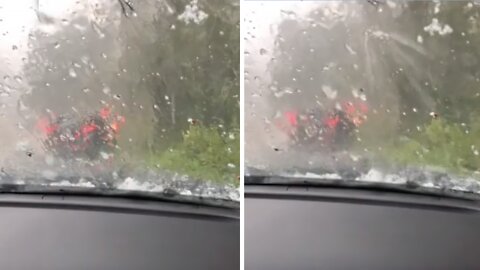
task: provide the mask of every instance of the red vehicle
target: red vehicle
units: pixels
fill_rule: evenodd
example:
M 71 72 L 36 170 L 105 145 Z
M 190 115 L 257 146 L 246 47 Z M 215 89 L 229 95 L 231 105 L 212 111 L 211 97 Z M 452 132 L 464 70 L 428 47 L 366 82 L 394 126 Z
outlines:
M 37 121 L 36 127 L 43 136 L 43 143 L 46 149 L 65 159 L 78 158 L 87 158 L 90 160 L 96 160 L 100 158 L 108 159 L 113 153 L 117 144 L 117 137 L 121 127 L 125 122 L 125 117 L 118 115 L 114 115 L 109 107 L 105 107 L 98 111 L 80 118 L 69 115 L 63 115 L 57 116 L 52 114 L 41 118 Z
M 286 133 L 294 146 L 305 146 L 307 147 L 318 146 L 322 148 L 338 149 L 349 145 L 353 138 L 353 134 L 354 130 L 363 124 L 367 117 L 368 109 L 367 105 L 362 102 L 352 102 L 348 101 L 328 111 L 321 110 L 317 109 L 301 111 L 297 111 L 293 110 L 284 112 L 282 116 L 275 121 L 277 127 Z

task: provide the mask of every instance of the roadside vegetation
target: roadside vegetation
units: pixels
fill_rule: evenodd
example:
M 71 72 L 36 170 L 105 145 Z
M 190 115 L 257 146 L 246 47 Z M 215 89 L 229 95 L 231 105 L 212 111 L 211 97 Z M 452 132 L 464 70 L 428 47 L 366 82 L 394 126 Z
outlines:
M 85 10 L 80 10 L 67 19 L 57 22 L 46 14 L 40 14 L 46 24 L 30 34 L 29 54 L 25 60 L 24 71 L 30 89 L 22 98 L 22 105 L 39 115 L 45 114 L 47 109 L 56 113 L 85 113 L 101 108 L 105 103 L 113 106 L 114 111 L 125 116 L 126 123 L 119 136 L 119 156 L 152 169 L 188 175 L 195 179 L 237 185 L 239 173 L 239 73 L 240 18 L 238 1 L 228 0 L 149 0 L 132 2 L 121 0 L 107 0 L 93 7 L 85 5 Z

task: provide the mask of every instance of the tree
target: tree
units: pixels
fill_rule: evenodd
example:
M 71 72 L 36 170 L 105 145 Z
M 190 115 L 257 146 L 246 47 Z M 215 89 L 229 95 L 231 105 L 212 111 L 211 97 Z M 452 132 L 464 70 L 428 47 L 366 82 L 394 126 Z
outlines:
M 416 2 L 406 1 L 398 2 L 386 1 L 373 5 L 368 2 L 322 3 L 305 17 L 285 18 L 279 26 L 275 49 L 275 59 L 270 68 L 272 74 L 274 91 L 294 93 L 273 99 L 274 106 L 315 106 L 332 107 L 335 103 L 365 95 L 373 112 L 371 125 L 376 125 L 366 137 L 376 141 L 380 137 L 385 139 L 417 131 L 417 126 L 429 121 L 432 112 L 451 121 L 470 122 L 470 113 L 480 111 L 477 103 L 480 78 L 476 66 L 479 50 L 477 38 L 479 7 L 468 2 Z
M 121 25 L 121 39 L 127 49 L 120 60 L 120 66 L 129 66 L 131 71 L 129 85 L 139 93 L 151 93 L 153 103 L 149 106 L 155 115 L 157 135 L 159 147 L 171 144 L 165 134 L 165 130 L 170 131 L 168 138 L 177 138 L 189 126 L 188 119 L 195 119 L 206 125 L 221 125 L 228 129 L 239 124 L 239 93 L 239 7 L 227 0 L 190 2 L 184 1 L 163 2 L 155 6 L 156 1 L 146 1 L 140 5 L 155 7 L 157 11 L 150 15 L 139 15 L 140 19 L 123 19 Z
M 163 1 L 149 0 L 132 3 L 122 0 L 110 0 L 100 7 L 95 6 L 92 12 L 88 11 L 80 12 L 69 21 L 61 24 L 50 34 L 41 29 L 31 33 L 31 48 L 24 70 L 32 91 L 22 98 L 22 105 L 30 109 L 33 114 L 44 113 L 48 109 L 56 113 L 76 113 L 80 115 L 100 108 L 105 103 L 112 105 L 116 111 L 127 117 L 127 123 L 121 133 L 119 144 L 125 158 L 134 163 L 142 163 L 151 160 L 162 161 L 162 169 L 179 170 L 164 152 L 178 150 L 179 154 L 169 157 L 185 164 L 195 164 L 202 157 L 192 154 L 191 147 L 195 142 L 204 147 L 203 151 L 232 149 L 232 143 L 238 142 L 239 126 L 239 6 L 230 0 L 200 1 Z M 224 160 L 214 158 L 215 165 L 207 158 L 209 166 L 194 166 L 194 170 L 205 170 L 197 173 L 191 169 L 180 172 L 196 176 L 215 176 L 224 180 L 225 168 L 229 165 L 238 171 L 239 161 L 231 156 L 239 152 L 234 149 L 226 152 Z M 193 122 L 199 134 L 217 134 L 210 140 L 205 140 L 205 136 L 187 136 Z

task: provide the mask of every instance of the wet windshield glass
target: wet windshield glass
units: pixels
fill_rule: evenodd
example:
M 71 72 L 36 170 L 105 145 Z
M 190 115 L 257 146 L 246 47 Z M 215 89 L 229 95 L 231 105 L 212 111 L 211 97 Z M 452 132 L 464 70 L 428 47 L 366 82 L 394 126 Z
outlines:
M 246 165 L 251 174 L 289 175 L 335 179 L 348 179 L 405 184 L 410 181 L 426 187 L 479 192 L 480 144 L 480 80 L 479 61 L 480 27 L 479 23 L 480 5 L 474 2 L 460 1 L 335 1 L 301 2 L 246 1 L 245 47 L 246 125 Z
M 0 162 L 2 183 L 10 183 L 116 189 L 151 192 L 173 191 L 183 195 L 238 200 L 239 147 L 239 6 L 236 0 L 204 1 L 200 0 L 168 1 L 149 0 L 145 1 L 107 0 L 75 1 L 32 0 L 28 1 L 5 1 L 0 4 L 0 55 L 2 59 L 0 82 L 0 113 L 1 133 Z

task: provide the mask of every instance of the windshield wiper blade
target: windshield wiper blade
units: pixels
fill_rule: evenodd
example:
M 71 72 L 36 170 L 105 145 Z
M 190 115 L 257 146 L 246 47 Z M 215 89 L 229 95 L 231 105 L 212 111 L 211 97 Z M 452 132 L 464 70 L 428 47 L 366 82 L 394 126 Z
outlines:
M 160 192 L 141 191 L 117 189 L 111 188 L 83 187 L 56 186 L 24 184 L 0 184 L 0 194 L 32 194 L 43 195 L 80 196 L 103 197 L 122 198 L 144 200 L 151 200 L 164 202 L 179 203 L 195 205 L 204 205 L 209 206 L 235 209 L 239 209 L 239 202 L 218 198 L 205 197 L 190 195 L 184 195 L 173 189 L 167 188 Z
M 472 192 L 461 191 L 450 189 L 431 188 L 422 186 L 412 181 L 408 181 L 404 184 L 364 181 L 353 179 L 338 179 L 316 178 L 296 177 L 282 176 L 260 175 L 245 175 L 245 185 L 260 185 L 283 186 L 321 187 L 328 188 L 337 188 L 356 189 L 402 193 L 434 196 L 476 201 L 480 201 L 480 194 Z
M 211 186 L 200 180 L 193 181 L 165 181 L 157 185 L 162 187 L 160 191 L 144 189 L 126 189 L 121 187 L 120 179 L 124 180 L 129 177 L 115 178 L 110 174 L 100 175 L 95 177 L 78 175 L 73 174 L 69 175 L 61 174 L 49 179 L 38 176 L 34 174 L 28 176 L 13 174 L 8 174 L 3 171 L 0 174 L 0 186 L 0 193 L 33 193 L 40 194 L 44 193 L 66 195 L 104 196 L 117 197 L 124 197 L 162 201 L 177 202 L 190 204 L 216 206 L 230 208 L 239 208 L 239 202 L 224 194 L 230 193 L 229 187 L 220 186 Z M 141 175 L 137 177 L 148 179 L 148 176 Z M 147 181 L 145 183 L 152 184 L 156 183 Z M 139 180 L 139 184 L 144 183 Z M 216 197 L 215 194 L 221 194 Z

